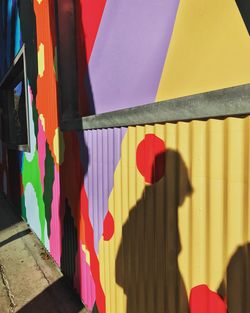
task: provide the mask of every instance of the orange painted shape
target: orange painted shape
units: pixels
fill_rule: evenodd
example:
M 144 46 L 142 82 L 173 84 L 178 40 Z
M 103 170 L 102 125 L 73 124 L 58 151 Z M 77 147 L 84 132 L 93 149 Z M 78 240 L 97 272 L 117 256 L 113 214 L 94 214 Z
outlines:
M 41 44 L 44 46 L 43 55 L 44 69 L 42 77 L 38 76 L 37 81 L 37 93 L 35 101 L 38 113 L 43 115 L 46 123 L 46 127 L 45 132 L 47 141 L 51 152 L 56 164 L 56 155 L 54 154 L 53 143 L 55 131 L 58 126 L 57 87 L 56 74 L 54 70 L 55 36 L 55 21 L 53 1 L 43 0 L 40 4 L 36 1 L 34 1 L 34 7 L 36 18 L 37 42 L 37 52 Z

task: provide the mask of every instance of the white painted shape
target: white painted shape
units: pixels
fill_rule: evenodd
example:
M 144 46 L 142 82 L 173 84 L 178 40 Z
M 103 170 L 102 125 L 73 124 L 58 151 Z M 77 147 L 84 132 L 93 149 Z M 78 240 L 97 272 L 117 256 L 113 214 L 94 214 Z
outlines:
M 31 228 L 41 240 L 41 227 L 39 217 L 39 208 L 35 191 L 33 185 L 30 183 L 28 183 L 25 188 L 24 194 L 25 198 L 25 202 L 26 212 L 27 221 Z
M 50 241 L 48 235 L 47 226 L 47 222 L 45 219 L 45 224 L 44 239 L 44 244 L 47 250 L 50 252 Z

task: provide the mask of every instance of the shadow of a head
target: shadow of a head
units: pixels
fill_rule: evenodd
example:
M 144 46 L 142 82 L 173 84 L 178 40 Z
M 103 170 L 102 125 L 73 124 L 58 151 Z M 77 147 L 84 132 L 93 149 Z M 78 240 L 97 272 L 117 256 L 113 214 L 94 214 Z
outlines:
M 155 182 L 159 181 L 160 179 L 164 179 L 166 183 L 166 191 L 168 195 L 176 200 L 176 205 L 181 206 L 187 196 L 192 195 L 193 189 L 188 176 L 188 171 L 184 161 L 181 156 L 179 152 L 171 149 L 167 149 L 166 151 L 156 155 L 152 165 L 152 169 L 151 173 L 152 181 Z

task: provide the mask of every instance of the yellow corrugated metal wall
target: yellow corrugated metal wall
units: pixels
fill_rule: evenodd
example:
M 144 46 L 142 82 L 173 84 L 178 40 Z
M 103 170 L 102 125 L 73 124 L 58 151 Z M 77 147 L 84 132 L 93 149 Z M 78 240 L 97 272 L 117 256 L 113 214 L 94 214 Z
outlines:
M 129 127 L 122 143 L 121 159 L 115 171 L 114 188 L 109 199 L 109 209 L 115 219 L 115 232 L 111 241 L 100 241 L 99 254 L 101 273 L 101 280 L 106 296 L 106 307 L 108 313 L 127 312 L 187 312 L 188 302 L 191 289 L 197 285 L 204 284 L 228 300 L 229 312 L 250 312 L 250 304 L 246 297 L 249 292 L 249 262 L 248 255 L 250 238 L 249 187 L 250 170 L 249 163 L 249 145 L 250 117 L 240 118 L 212 119 L 205 121 L 194 121 Z M 165 176 L 153 184 L 146 183 L 136 164 L 136 150 L 147 134 L 153 134 L 165 143 L 166 151 Z

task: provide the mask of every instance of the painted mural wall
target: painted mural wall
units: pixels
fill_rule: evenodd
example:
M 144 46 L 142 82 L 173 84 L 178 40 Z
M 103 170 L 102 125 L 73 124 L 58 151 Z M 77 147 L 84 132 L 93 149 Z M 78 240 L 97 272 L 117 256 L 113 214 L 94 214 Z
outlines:
M 153 2 L 149 0 L 142 1 L 90 1 L 81 0 L 82 10 L 82 22 L 86 37 L 87 60 L 89 59 L 88 69 L 96 114 L 150 103 L 243 84 L 250 82 L 250 66 L 249 55 L 250 51 L 249 30 L 249 5 L 247 0 L 214 0 L 210 1 L 184 0 L 158 0 Z M 95 20 L 92 16 L 93 10 L 98 16 Z M 102 17 L 98 26 L 100 12 L 102 10 Z M 92 34 L 96 32 L 96 37 Z
M 60 79 L 58 75 L 55 6 L 54 1 L 42 0 L 7 0 L 0 4 L 0 27 L 1 78 L 7 70 L 22 44 L 26 44 L 30 118 L 31 152 L 11 151 L 1 144 L 1 188 L 20 208 L 22 214 L 80 295 L 83 302 L 90 311 L 102 313 L 188 312 L 245 313 L 250 311 L 250 303 L 247 296 L 250 290 L 249 264 L 250 222 L 249 200 L 250 192 L 249 151 L 250 117 L 161 124 L 97 130 L 62 132 L 59 127 L 59 98 L 57 90 Z M 81 100 L 87 70 L 89 76 L 96 114 L 133 106 L 242 84 L 250 82 L 250 67 L 249 6 L 242 1 L 212 1 L 208 3 L 193 1 L 143 1 L 92 1 L 78 0 L 77 35 L 84 37 L 85 61 L 81 61 L 79 38 L 77 60 L 80 67 L 78 96 Z

